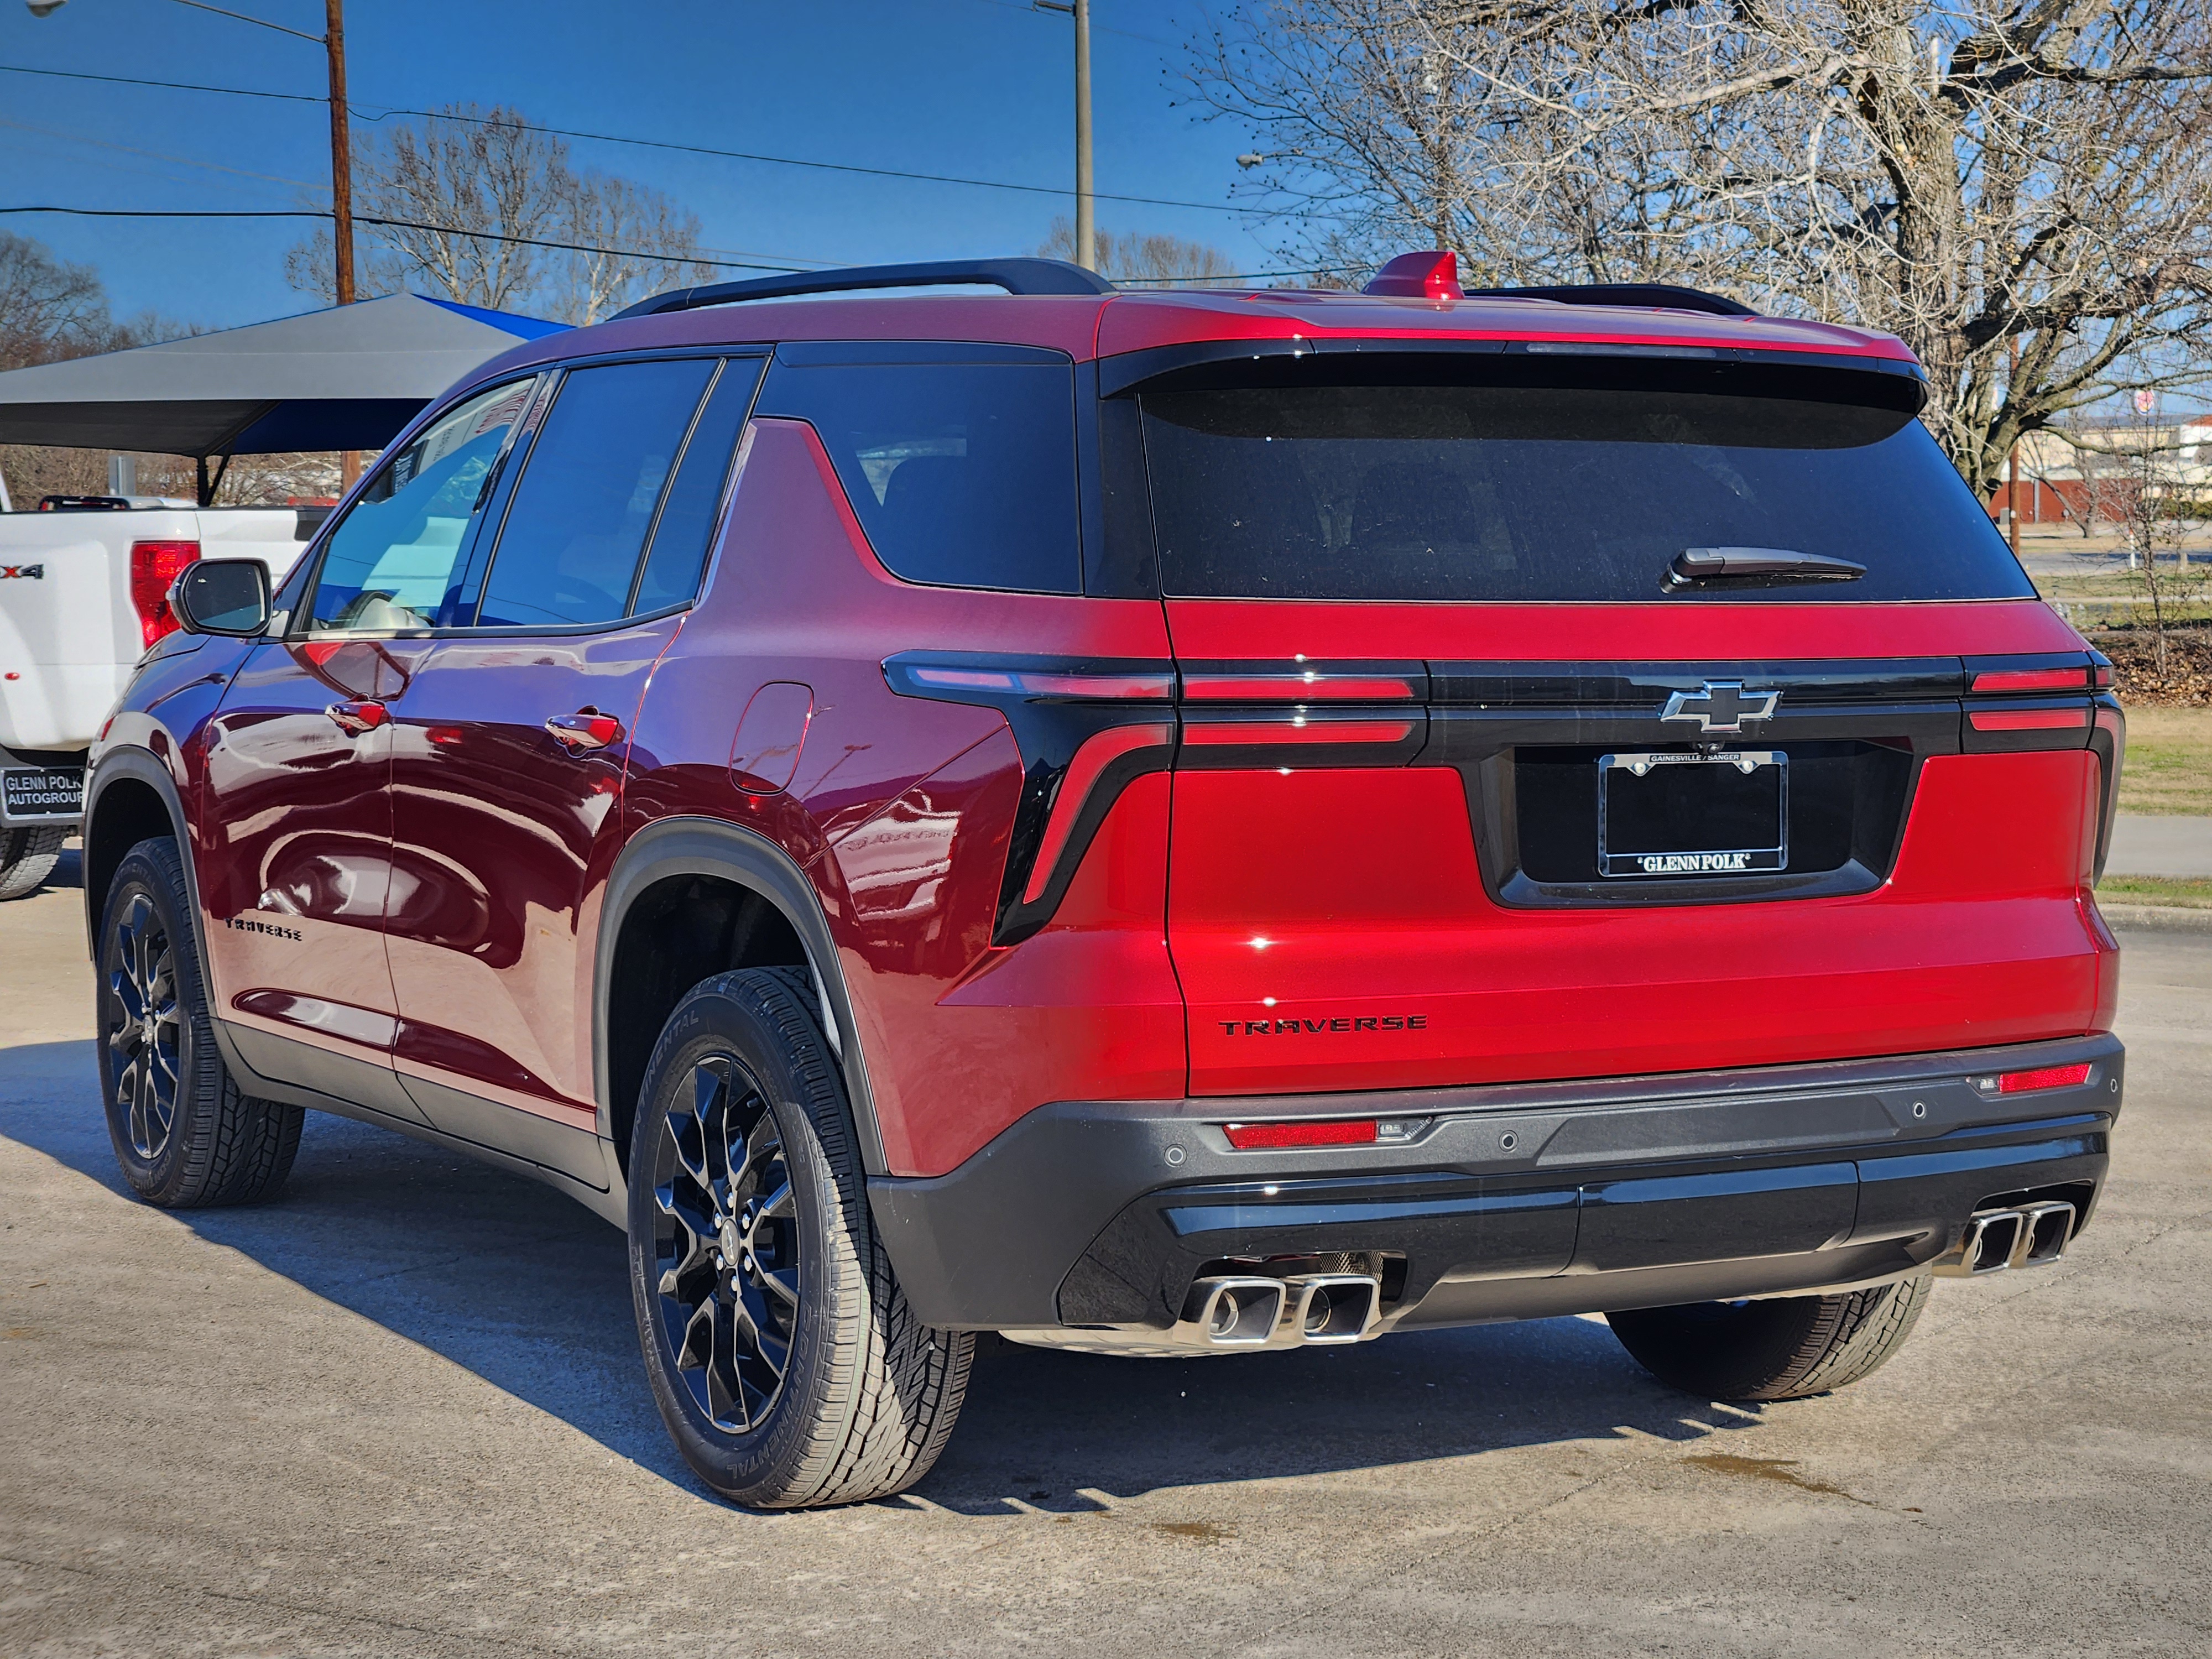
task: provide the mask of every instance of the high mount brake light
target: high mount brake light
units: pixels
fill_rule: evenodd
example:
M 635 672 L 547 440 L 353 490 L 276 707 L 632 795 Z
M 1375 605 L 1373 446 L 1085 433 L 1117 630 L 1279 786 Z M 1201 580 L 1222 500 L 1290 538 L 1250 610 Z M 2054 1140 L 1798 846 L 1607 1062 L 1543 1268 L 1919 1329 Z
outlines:
M 149 647 L 182 625 L 167 600 L 171 586 L 185 568 L 201 557 L 200 543 L 191 540 L 143 540 L 132 543 L 130 550 L 130 596 L 141 624 L 143 647 Z
M 1378 1139 L 1378 1121 L 1369 1120 L 1304 1121 L 1254 1124 L 1231 1123 L 1222 1126 L 1231 1147 L 1239 1150 L 1371 1145 Z
M 2045 1067 L 1978 1077 L 1973 1079 L 1976 1088 L 1983 1092 L 2003 1095 L 2080 1086 L 2088 1082 L 2093 1067 L 2087 1061 L 2070 1065 Z
M 1458 279 L 1456 253 L 1442 250 L 1405 253 L 1390 259 L 1362 290 L 1366 295 L 1389 297 L 1408 297 L 1442 302 L 1459 301 L 1464 295 Z

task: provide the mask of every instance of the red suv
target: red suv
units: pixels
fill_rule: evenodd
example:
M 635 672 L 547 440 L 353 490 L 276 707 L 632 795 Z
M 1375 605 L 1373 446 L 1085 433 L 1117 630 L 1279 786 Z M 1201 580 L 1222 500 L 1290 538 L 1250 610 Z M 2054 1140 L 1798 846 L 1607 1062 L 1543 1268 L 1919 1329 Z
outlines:
M 1937 1273 L 1978 1274 L 2055 1259 L 2091 1212 L 2122 1091 L 2115 943 L 2093 903 L 2124 740 L 2106 663 L 2045 605 L 1916 416 L 1925 381 L 1899 341 L 1668 288 L 1462 293 L 1449 254 L 1398 259 L 1364 292 L 1127 292 L 1044 260 L 891 267 L 681 290 L 487 364 L 396 441 L 274 596 L 252 562 L 195 563 L 172 592 L 187 629 L 150 652 L 96 751 L 85 842 L 107 1115 L 125 1175 L 149 1201 L 173 1206 L 264 1198 L 284 1179 L 307 1107 L 383 1124 L 550 1182 L 625 1230 L 646 1370 L 671 1434 L 709 1486 L 756 1506 L 854 1502 L 918 1480 L 951 1432 L 977 1332 L 1103 1353 L 1183 1354 L 1358 1343 L 1392 1331 L 1599 1310 L 1657 1377 L 1709 1398 L 1773 1399 L 1826 1390 L 1872 1370 L 1907 1334 Z M 1007 289 L 769 303 L 779 296 L 937 284 Z

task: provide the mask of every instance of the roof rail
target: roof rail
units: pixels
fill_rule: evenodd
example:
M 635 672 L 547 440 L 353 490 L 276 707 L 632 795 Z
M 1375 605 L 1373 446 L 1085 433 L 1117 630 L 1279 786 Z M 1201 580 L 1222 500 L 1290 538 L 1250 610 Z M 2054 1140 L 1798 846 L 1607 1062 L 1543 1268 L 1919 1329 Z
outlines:
M 607 320 L 656 315 L 733 302 L 864 289 L 927 286 L 994 285 L 1012 295 L 1103 295 L 1116 292 L 1113 285 L 1093 272 L 1066 261 L 1038 258 L 1017 257 L 857 267 L 729 282 L 671 290 L 632 305 Z
M 1466 289 L 1466 298 L 1537 299 L 1572 305 L 1656 307 L 1699 312 L 1724 316 L 1758 316 L 1756 310 L 1726 297 L 1682 286 L 1655 283 L 1596 283 L 1577 285 Z

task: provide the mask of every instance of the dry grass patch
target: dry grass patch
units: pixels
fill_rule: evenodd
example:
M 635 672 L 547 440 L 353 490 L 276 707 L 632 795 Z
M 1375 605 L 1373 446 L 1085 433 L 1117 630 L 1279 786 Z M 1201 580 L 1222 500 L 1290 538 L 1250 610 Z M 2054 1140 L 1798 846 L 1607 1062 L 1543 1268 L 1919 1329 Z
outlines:
M 2097 889 L 2099 898 L 2108 902 L 2130 903 L 2212 910 L 2212 879 L 2108 874 Z
M 2212 815 L 2212 708 L 2128 707 L 2127 750 L 2122 774 L 2120 810 L 2126 813 Z

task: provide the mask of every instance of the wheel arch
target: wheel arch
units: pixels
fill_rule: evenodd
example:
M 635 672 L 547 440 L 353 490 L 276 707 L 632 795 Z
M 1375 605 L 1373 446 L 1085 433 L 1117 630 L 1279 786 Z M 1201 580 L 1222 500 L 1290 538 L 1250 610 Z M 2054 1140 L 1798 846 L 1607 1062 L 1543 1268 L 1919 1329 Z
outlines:
M 180 791 L 167 768 L 151 750 L 132 745 L 112 749 L 100 757 L 88 784 L 82 823 L 82 876 L 88 952 L 98 957 L 100 925 L 114 872 L 131 847 L 148 838 L 168 836 L 176 842 L 187 879 L 191 899 L 191 922 L 200 962 L 210 961 L 192 845 Z
M 659 820 L 633 836 L 617 859 L 604 891 L 595 944 L 591 1041 L 599 1134 L 611 1143 L 625 1170 L 638 1084 L 667 1013 L 692 983 L 732 968 L 775 965 L 805 966 L 817 981 L 855 1121 L 865 1170 L 872 1176 L 886 1173 L 882 1146 L 858 1029 L 841 963 L 820 902 L 802 868 L 781 848 L 760 834 L 718 819 L 688 816 Z M 702 894 L 712 902 L 734 898 L 736 908 L 707 934 L 718 944 L 669 946 L 664 927 L 678 910 L 696 921 Z

